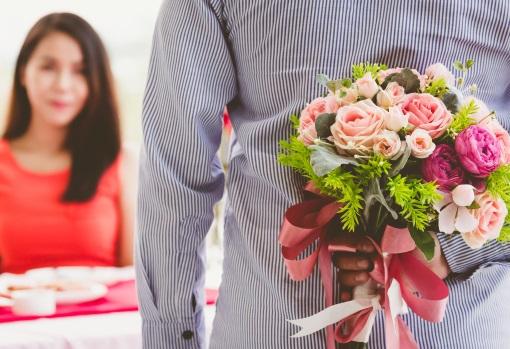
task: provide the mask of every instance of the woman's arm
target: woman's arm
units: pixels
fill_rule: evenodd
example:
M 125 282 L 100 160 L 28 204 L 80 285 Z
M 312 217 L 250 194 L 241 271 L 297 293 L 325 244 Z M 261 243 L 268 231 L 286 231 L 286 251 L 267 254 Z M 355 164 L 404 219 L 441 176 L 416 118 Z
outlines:
M 131 144 L 123 145 L 119 169 L 120 181 L 120 231 L 118 243 L 118 253 L 117 264 L 121 266 L 133 265 L 133 253 L 134 227 L 136 204 L 136 198 L 138 179 L 138 147 Z

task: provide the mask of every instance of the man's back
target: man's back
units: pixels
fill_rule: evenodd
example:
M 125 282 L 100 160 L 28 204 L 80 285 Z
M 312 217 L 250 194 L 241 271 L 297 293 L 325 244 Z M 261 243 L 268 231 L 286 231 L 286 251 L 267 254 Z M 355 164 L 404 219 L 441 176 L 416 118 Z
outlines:
M 450 66 L 455 59 L 475 59 L 475 65 L 466 84 L 477 83 L 479 96 L 501 112 L 497 115 L 508 130 L 510 123 L 510 4 L 507 0 L 481 1 L 384 0 L 362 1 L 215 1 L 211 6 L 166 4 L 160 18 L 160 25 L 180 20 L 170 13 L 184 9 L 191 30 L 202 30 L 203 41 L 196 36 L 174 33 L 175 45 L 193 45 L 193 54 L 205 50 L 200 75 L 192 64 L 177 58 L 171 63 L 180 65 L 190 85 L 204 84 L 210 89 L 225 89 L 225 94 L 215 91 L 207 98 L 187 87 L 178 100 L 203 106 L 183 109 L 187 112 L 207 112 L 208 105 L 220 104 L 222 98 L 227 102 L 235 135 L 232 143 L 226 187 L 228 194 L 225 222 L 225 247 L 224 270 L 210 344 L 210 348 L 325 348 L 325 337 L 323 331 L 298 340 L 289 337 L 299 329 L 285 321 L 312 315 L 324 308 L 322 285 L 317 271 L 304 282 L 291 282 L 284 266 L 278 243 L 278 234 L 286 208 L 302 199 L 303 180 L 276 162 L 280 139 L 288 138 L 291 131 L 289 116 L 298 112 L 306 103 L 324 92 L 314 79 L 319 72 L 332 78 L 350 75 L 351 64 L 362 62 L 384 63 L 389 66 L 412 67 L 423 72 L 426 66 L 439 61 Z M 451 293 L 446 318 L 441 324 L 429 324 L 410 314 L 404 317 L 422 348 L 510 348 L 510 339 L 503 333 L 510 324 L 510 303 L 502 301 L 510 286 L 510 248 L 491 244 L 476 252 L 469 251 L 458 238 L 449 240 L 439 237 L 452 271 L 462 274 L 447 280 Z M 150 78 L 144 113 L 146 137 L 147 167 L 186 166 L 187 151 L 214 153 L 216 133 L 196 131 L 206 144 L 197 145 L 198 140 L 182 140 L 180 144 L 163 146 L 164 130 L 155 130 L 154 121 L 162 105 L 173 110 L 175 101 L 163 101 L 154 88 L 164 89 L 169 82 L 157 81 L 154 72 Z M 203 209 L 219 195 L 206 185 L 219 185 L 221 174 L 213 169 L 210 181 L 193 179 L 192 171 L 169 170 L 176 182 L 169 181 L 171 199 L 142 198 L 141 232 L 157 225 L 148 223 L 151 206 L 180 198 L 180 204 L 191 209 L 180 209 L 175 218 L 187 227 L 180 234 L 193 234 L 193 229 L 203 232 L 210 216 L 199 211 L 193 214 L 191 207 Z M 201 268 L 170 263 L 164 277 L 187 281 L 197 287 Z M 379 316 L 371 338 L 370 348 L 384 348 L 384 327 Z M 155 272 L 150 270 L 152 263 L 146 262 L 149 286 L 163 297 Z M 141 190 L 154 184 L 153 178 L 166 171 L 157 169 L 142 175 Z M 195 198 L 185 195 L 180 186 L 211 194 Z M 189 288 L 179 286 L 172 302 L 177 302 L 189 292 Z M 225 42 L 225 50 L 216 49 L 218 37 L 208 31 L 219 31 Z M 195 252 L 182 241 L 199 239 L 182 237 L 179 243 L 187 253 Z M 177 47 L 155 47 L 170 56 Z M 160 156 L 164 150 L 171 154 L 167 162 Z M 170 318 L 178 318 L 180 311 L 172 309 Z M 181 80 L 170 77 L 171 83 L 178 85 Z M 205 81 L 215 75 L 220 81 Z M 156 307 L 166 306 L 160 298 Z M 167 234 L 154 228 L 153 234 Z M 212 125 L 212 121 L 203 121 L 201 125 Z M 191 271 L 193 276 L 178 276 Z M 471 274 L 482 263 L 484 267 Z M 185 96 L 195 96 L 191 102 Z M 198 162 L 188 166 L 200 167 Z M 151 146 L 158 150 L 151 154 Z

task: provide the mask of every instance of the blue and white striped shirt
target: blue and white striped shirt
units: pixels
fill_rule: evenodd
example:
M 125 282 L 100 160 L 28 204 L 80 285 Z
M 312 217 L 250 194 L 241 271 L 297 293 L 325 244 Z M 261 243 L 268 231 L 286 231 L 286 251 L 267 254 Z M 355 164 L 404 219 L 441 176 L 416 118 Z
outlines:
M 225 221 L 224 270 L 210 344 L 210 348 L 325 348 L 324 331 L 299 339 L 289 338 L 298 329 L 286 321 L 311 315 L 324 308 L 322 285 L 317 271 L 304 282 L 291 282 L 283 263 L 278 242 L 279 231 L 286 208 L 302 199 L 303 178 L 277 164 L 278 140 L 288 138 L 291 131 L 289 116 L 303 108 L 306 102 L 324 92 L 314 79 L 319 72 L 332 77 L 349 76 L 351 64 L 365 61 L 385 63 L 390 66 L 415 67 L 422 71 L 430 64 L 440 62 L 450 65 L 456 59 L 472 58 L 476 61 L 466 84 L 477 83 L 479 96 L 495 109 L 506 129 L 510 127 L 510 1 L 506 0 L 392 0 L 274 0 L 168 0 L 163 3 L 156 25 L 143 113 L 144 144 L 142 154 L 138 216 L 137 272 L 145 348 L 198 348 L 204 345 L 203 321 L 204 237 L 213 219 L 212 205 L 222 197 L 225 181 L 228 195 Z M 411 314 L 404 317 L 422 348 L 510 348 L 510 248 L 493 242 L 476 251 L 471 250 L 458 238 L 448 239 L 440 235 L 442 249 L 454 274 L 447 280 L 451 293 L 446 317 L 442 323 L 430 324 Z M 231 146 L 229 172 L 225 176 L 216 155 L 222 129 L 222 109 L 228 104 L 235 135 Z M 379 316 L 369 344 L 370 348 L 384 348 L 383 324 Z

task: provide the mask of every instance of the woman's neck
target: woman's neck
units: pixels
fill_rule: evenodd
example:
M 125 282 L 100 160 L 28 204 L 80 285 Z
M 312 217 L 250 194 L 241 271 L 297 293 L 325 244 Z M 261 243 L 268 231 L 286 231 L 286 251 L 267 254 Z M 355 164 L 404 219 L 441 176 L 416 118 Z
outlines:
M 32 121 L 26 132 L 20 137 L 13 142 L 26 150 L 36 153 L 44 154 L 46 155 L 59 154 L 67 152 L 65 148 L 65 141 L 67 134 L 67 128 L 58 128 L 47 125 L 35 125 Z

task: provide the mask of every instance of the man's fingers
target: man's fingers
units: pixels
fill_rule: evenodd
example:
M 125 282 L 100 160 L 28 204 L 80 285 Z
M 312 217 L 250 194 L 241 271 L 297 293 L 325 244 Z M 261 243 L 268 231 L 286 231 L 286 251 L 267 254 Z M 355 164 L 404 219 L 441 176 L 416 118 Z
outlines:
M 334 263 L 337 267 L 343 270 L 358 271 L 371 271 L 373 268 L 373 264 L 369 257 L 361 254 L 345 253 L 338 253 L 333 256 Z
M 362 284 L 369 280 L 369 275 L 367 272 L 349 271 L 345 271 L 343 270 L 339 272 L 339 280 L 343 288 L 344 287 L 354 287 Z
M 356 248 L 358 252 L 367 253 L 373 253 L 375 252 L 375 248 L 373 244 L 368 238 L 365 237 L 359 241 L 356 246 Z
M 341 292 L 341 296 L 340 298 L 342 302 L 346 302 L 351 300 L 352 298 L 352 291 L 344 290 L 342 291 Z
M 348 246 L 354 249 L 359 252 L 366 253 L 374 253 L 375 249 L 371 241 L 367 237 L 356 234 L 341 234 L 333 239 L 333 243 L 336 244 Z

